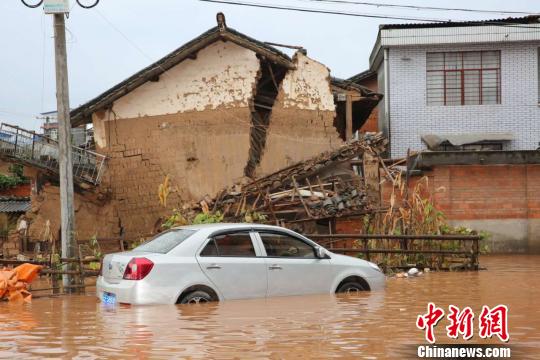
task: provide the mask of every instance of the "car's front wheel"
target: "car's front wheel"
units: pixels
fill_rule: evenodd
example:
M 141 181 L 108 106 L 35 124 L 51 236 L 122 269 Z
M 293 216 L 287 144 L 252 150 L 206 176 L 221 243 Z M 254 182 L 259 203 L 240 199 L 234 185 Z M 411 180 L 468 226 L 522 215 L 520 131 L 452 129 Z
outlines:
M 198 290 L 190 293 L 186 295 L 181 299 L 180 304 L 196 304 L 207 303 L 213 301 L 213 299 L 211 295 L 206 292 L 202 290 Z
M 347 282 L 341 285 L 340 285 L 336 292 L 339 293 L 356 293 L 362 291 L 366 291 L 366 289 L 364 289 L 362 285 L 356 282 Z

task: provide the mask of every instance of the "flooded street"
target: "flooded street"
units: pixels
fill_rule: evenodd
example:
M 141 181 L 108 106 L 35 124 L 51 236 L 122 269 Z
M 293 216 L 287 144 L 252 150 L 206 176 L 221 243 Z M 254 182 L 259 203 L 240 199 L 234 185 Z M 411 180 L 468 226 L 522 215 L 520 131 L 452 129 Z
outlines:
M 357 358 L 400 358 L 409 349 L 408 345 L 424 343 L 423 332 L 415 327 L 416 315 L 425 313 L 427 301 L 446 309 L 450 303 L 460 307 L 471 306 L 478 317 L 482 305 L 507 304 L 509 309 L 510 344 L 515 358 L 538 358 L 540 350 L 540 311 L 536 308 L 540 297 L 540 256 L 484 256 L 480 260 L 487 271 L 461 273 L 429 273 L 419 278 L 409 279 L 388 279 L 386 291 L 347 296 L 323 295 L 235 301 L 194 306 L 120 306 L 107 309 L 91 295 L 36 299 L 29 305 L 2 303 L 0 309 L 0 358 L 181 358 L 329 358 L 334 357 Z M 437 343 L 451 343 L 445 335 L 443 321 L 436 329 Z M 475 335 L 470 342 L 481 343 L 475 322 Z

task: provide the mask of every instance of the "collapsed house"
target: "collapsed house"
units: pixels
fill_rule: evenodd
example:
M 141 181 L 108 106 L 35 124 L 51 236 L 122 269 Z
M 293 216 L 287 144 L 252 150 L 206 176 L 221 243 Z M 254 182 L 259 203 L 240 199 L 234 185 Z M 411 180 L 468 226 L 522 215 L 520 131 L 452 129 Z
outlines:
M 244 184 L 235 184 L 222 189 L 215 198 L 206 197 L 198 203 L 191 206 L 192 214 L 187 214 L 187 218 L 192 218 L 194 213 L 204 212 L 218 214 L 226 221 L 233 222 L 251 221 L 271 223 L 296 229 L 301 232 L 317 232 L 317 226 L 322 226 L 331 232 L 332 222 L 341 217 L 345 218 L 361 215 L 378 210 L 380 206 L 380 183 L 379 172 L 380 154 L 385 150 L 386 140 L 382 135 L 373 133 L 358 141 L 354 141 L 335 150 L 325 152 L 305 161 L 299 162 L 268 175 Z M 355 172 L 353 163 L 360 163 L 364 164 L 360 170 Z M 374 165 L 369 159 L 377 159 Z
M 217 193 L 226 186 L 242 180 L 262 177 L 326 151 L 336 150 L 347 143 L 383 97 L 366 88 L 347 81 L 332 78 L 326 66 L 309 57 L 304 49 L 298 49 L 291 57 L 274 47 L 245 35 L 227 26 L 223 14 L 218 14 L 218 25 L 71 112 L 72 127 L 93 124 L 95 153 L 108 157 L 105 164 L 90 182 L 77 178 L 75 202 L 77 237 L 83 239 L 93 236 L 135 238 L 151 234 L 160 218 L 169 214 L 172 208 Z M 57 181 L 48 171 L 48 177 L 40 177 L 33 194 L 29 233 L 37 239 L 48 220 L 54 237 L 58 237 L 59 217 Z M 167 207 L 159 203 L 157 189 L 167 176 L 171 180 Z

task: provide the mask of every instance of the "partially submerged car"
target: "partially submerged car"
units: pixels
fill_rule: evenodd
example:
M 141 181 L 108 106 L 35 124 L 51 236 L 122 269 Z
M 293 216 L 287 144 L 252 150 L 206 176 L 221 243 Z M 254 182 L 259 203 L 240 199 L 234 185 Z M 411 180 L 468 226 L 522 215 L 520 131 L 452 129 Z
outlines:
M 153 239 L 131 251 L 105 255 L 97 282 L 97 296 L 105 303 L 151 304 L 197 303 L 224 300 L 323 293 L 367 291 L 382 289 L 385 284 L 385 277 L 377 265 L 364 260 L 332 253 L 302 235 L 281 227 L 252 224 L 209 224 L 178 227 L 160 234 Z

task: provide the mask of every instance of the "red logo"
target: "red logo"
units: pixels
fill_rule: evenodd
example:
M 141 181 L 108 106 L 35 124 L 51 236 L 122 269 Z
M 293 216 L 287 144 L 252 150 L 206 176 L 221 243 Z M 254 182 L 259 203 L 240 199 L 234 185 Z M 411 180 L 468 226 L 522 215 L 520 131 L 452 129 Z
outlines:
M 457 307 L 453 305 L 449 305 L 449 313 L 447 317 L 451 324 L 446 327 L 448 337 L 456 339 L 461 334 L 463 335 L 463 339 L 468 340 L 473 336 L 473 324 L 474 314 L 471 308 L 469 307 L 464 308 L 462 311 Z
M 425 334 L 426 340 L 430 343 L 435 343 L 434 329 L 437 324 L 444 316 L 444 310 L 435 306 L 431 301 L 428 305 L 428 311 L 426 314 L 418 316 L 416 324 L 419 329 L 425 329 Z
M 481 313 L 479 317 L 479 336 L 485 339 L 497 335 L 501 341 L 505 342 L 509 341 L 508 322 L 508 309 L 506 305 L 498 305 L 492 308 L 484 305 Z M 461 335 L 464 340 L 468 340 L 472 338 L 474 333 L 474 319 L 475 315 L 470 307 L 466 307 L 461 310 L 457 306 L 449 305 L 447 318 L 450 324 L 446 328 L 446 333 L 449 338 L 457 339 Z M 428 342 L 432 344 L 435 342 L 434 330 L 440 320 L 444 318 L 445 312 L 443 309 L 430 302 L 427 307 L 427 313 L 417 316 L 416 327 L 425 331 L 425 337 Z
M 490 309 L 490 308 L 484 305 L 481 313 L 480 318 L 479 329 L 480 327 L 479 336 L 482 338 L 490 338 L 494 335 L 497 335 L 501 341 L 505 342 L 509 341 L 508 323 L 507 321 L 508 309 L 506 305 L 498 305 Z

